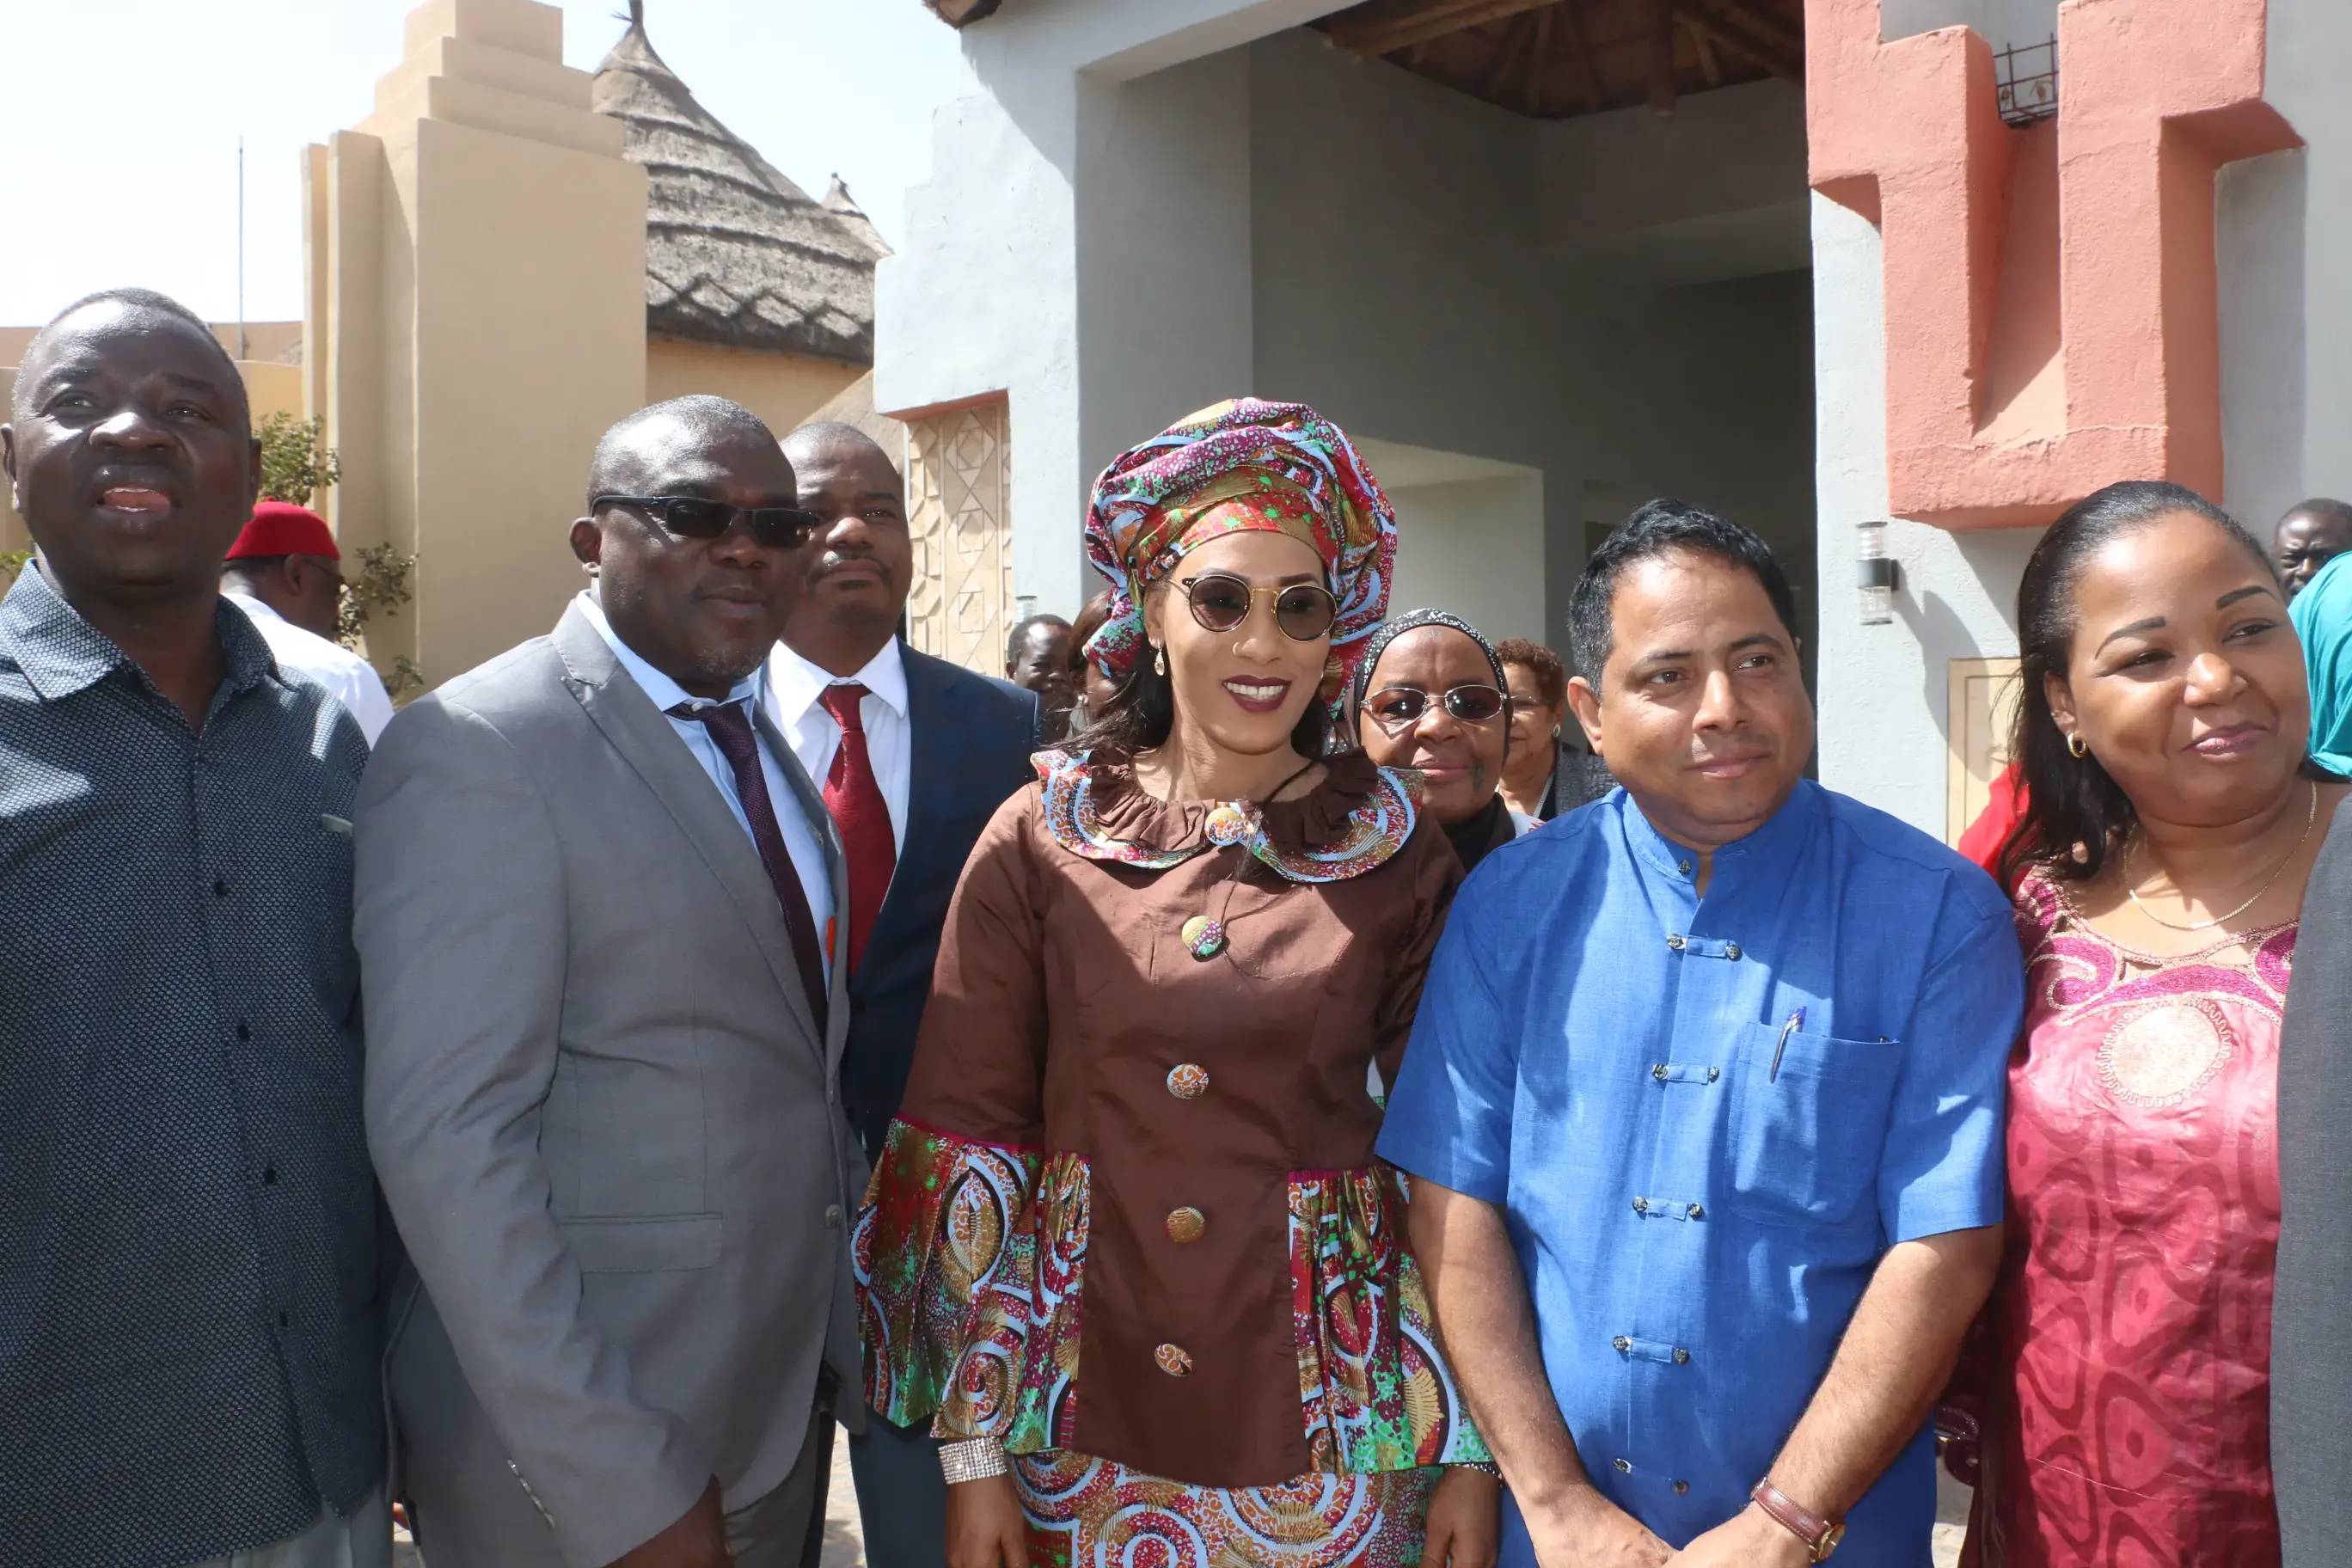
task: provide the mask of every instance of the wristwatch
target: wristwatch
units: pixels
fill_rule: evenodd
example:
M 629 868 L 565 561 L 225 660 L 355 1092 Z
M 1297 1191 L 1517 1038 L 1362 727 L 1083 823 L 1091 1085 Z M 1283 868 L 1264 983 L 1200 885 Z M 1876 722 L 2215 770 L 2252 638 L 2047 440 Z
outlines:
M 1754 1484 L 1749 1498 L 1770 1517 L 1796 1536 L 1807 1548 L 1810 1563 L 1820 1563 L 1830 1558 L 1843 1540 L 1846 1528 L 1843 1521 L 1832 1521 L 1810 1512 L 1774 1486 L 1768 1475 Z

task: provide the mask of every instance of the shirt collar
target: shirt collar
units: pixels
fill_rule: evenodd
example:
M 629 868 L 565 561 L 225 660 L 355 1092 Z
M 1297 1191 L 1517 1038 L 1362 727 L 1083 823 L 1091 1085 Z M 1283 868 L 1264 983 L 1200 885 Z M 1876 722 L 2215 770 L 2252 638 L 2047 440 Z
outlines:
M 283 617 L 263 600 L 250 595 L 225 589 L 222 596 L 236 605 L 251 618 L 265 618 L 283 622 Z
M 579 599 L 585 618 L 615 656 L 635 682 L 663 713 L 681 704 L 698 707 L 711 700 L 687 692 L 677 681 L 655 668 L 626 645 L 612 628 L 593 590 L 583 590 Z M 730 705 L 757 698 L 760 674 L 756 670 L 735 682 L 722 702 Z
M 26 562 L 0 606 L 0 652 L 14 660 L 34 689 L 46 701 L 59 700 L 93 686 L 131 663 L 127 656 L 67 601 L 35 562 Z M 215 607 L 215 634 L 224 653 L 223 694 L 236 695 L 277 671 L 269 647 L 248 620 L 224 599 Z
M 1824 811 L 1823 792 L 1815 782 L 1801 778 L 1790 797 L 1762 826 L 1746 837 L 1722 846 L 1714 854 L 1714 870 L 1718 879 L 1727 866 L 1753 860 L 1769 861 L 1788 857 L 1802 845 L 1812 824 Z M 1627 840 L 1638 857 L 1661 875 L 1686 883 L 1694 879 L 1699 855 L 1659 832 L 1627 791 L 1618 802 Z
M 769 666 L 776 711 L 785 723 L 796 723 L 818 700 L 824 687 L 844 680 L 807 659 L 788 645 L 780 642 Z M 898 639 L 894 636 L 857 673 L 845 679 L 861 685 L 903 719 L 907 715 L 908 700 L 907 679 Z

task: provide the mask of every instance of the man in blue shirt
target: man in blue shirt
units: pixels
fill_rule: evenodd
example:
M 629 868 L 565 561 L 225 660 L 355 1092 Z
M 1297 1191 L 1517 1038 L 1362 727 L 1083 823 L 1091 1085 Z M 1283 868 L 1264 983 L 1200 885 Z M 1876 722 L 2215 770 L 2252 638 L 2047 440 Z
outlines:
M 22 568 L 0 609 L 0 1568 L 167 1568 L 229 1561 L 259 1568 L 383 1568 L 392 1555 L 379 1362 L 389 1244 L 361 1127 L 362 1049 L 352 917 L 352 819 L 367 748 L 356 721 L 319 688 L 278 669 L 262 636 L 217 590 L 224 553 L 252 512 L 260 463 L 240 375 L 208 329 L 176 302 L 145 290 L 114 289 L 76 302 L 27 346 L 0 441 L 0 462 L 42 558 Z
M 2000 1261 L 2003 1071 L 2023 1005 L 2020 954 L 2004 900 L 1984 874 L 1918 831 L 1801 778 L 1813 738 L 1786 581 L 1764 543 L 1743 527 L 1663 500 L 1642 508 L 1597 552 L 1571 601 L 1578 716 L 1622 788 L 1494 853 L 1463 889 L 1434 960 L 1379 1151 L 1417 1178 L 1410 1226 L 1454 1367 L 1508 1481 L 1503 1565 L 1803 1564 L 1839 1552 L 1840 1568 L 1926 1568 L 1935 1505 L 1928 1413 Z

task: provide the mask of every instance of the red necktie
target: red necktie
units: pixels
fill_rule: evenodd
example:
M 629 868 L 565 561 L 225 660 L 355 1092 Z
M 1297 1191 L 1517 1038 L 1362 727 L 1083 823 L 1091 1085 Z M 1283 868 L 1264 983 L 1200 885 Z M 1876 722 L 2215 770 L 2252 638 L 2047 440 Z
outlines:
M 847 962 L 849 973 L 855 975 L 895 869 L 896 851 L 892 822 L 872 765 L 859 705 L 867 689 L 852 682 L 828 685 L 819 700 L 841 727 L 841 739 L 824 786 L 824 799 L 842 837 L 848 873 Z

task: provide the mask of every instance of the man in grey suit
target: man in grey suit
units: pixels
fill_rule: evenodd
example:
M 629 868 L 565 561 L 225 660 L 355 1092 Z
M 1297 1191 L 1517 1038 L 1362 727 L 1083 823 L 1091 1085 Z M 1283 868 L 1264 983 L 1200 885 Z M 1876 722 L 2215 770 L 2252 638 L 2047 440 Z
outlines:
M 604 437 L 572 546 L 595 581 L 554 629 L 412 703 L 383 734 L 357 805 L 356 926 L 367 1014 L 367 1140 L 422 1288 L 395 1315 L 389 1367 L 403 1489 L 432 1568 L 797 1564 L 821 1515 L 835 1387 L 856 1387 L 857 1352 L 846 1235 L 865 1167 L 840 1109 L 836 1077 L 849 1009 L 825 943 L 846 878 L 825 808 L 756 700 L 761 666 L 782 629 L 783 563 L 812 526 L 777 440 L 750 412 L 718 398 L 685 398 L 639 412 Z

